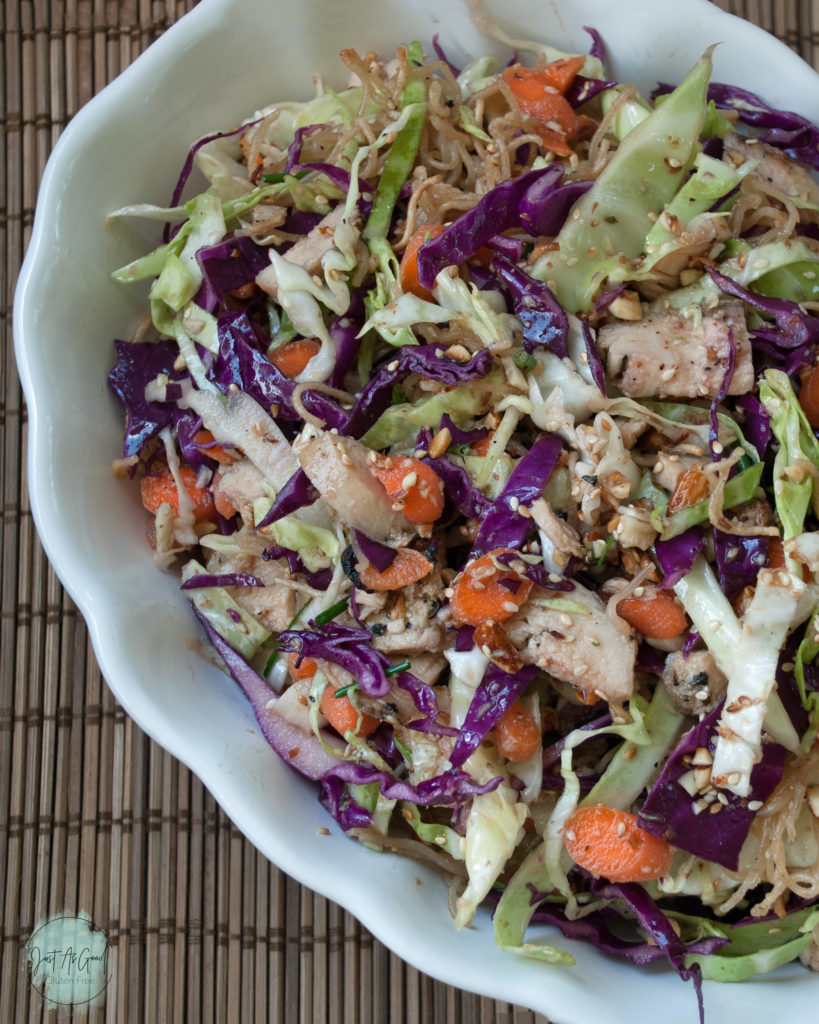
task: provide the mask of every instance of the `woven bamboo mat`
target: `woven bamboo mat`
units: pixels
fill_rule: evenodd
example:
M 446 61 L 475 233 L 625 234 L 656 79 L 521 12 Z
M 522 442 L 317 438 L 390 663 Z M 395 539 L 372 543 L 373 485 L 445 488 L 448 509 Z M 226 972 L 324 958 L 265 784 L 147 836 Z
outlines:
M 102 680 L 82 621 L 38 545 L 28 504 L 25 466 L 26 418 L 11 350 L 11 307 L 14 284 L 32 223 L 37 187 L 48 154 L 71 116 L 194 3 L 190 0 L 7 0 L 0 4 L 0 348 L 0 485 L 2 493 L 0 696 L 0 1022 L 89 1018 L 94 1021 L 260 1021 L 349 1024 L 400 1022 L 543 1023 L 546 1018 L 512 1006 L 466 994 L 425 977 L 392 955 L 346 912 L 288 879 L 244 840 L 196 778 L 149 739 L 123 714 Z M 90 1011 L 49 1008 L 27 975 L 25 945 L 37 923 L 49 916 L 83 911 L 108 935 L 110 980 L 102 1006 Z M 719 6 L 764 26 L 819 68 L 819 0 L 719 0 Z

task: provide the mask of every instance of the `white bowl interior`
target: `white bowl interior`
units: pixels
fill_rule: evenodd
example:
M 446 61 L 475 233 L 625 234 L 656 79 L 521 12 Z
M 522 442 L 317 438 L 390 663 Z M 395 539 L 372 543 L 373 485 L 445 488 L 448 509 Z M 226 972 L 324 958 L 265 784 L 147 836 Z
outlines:
M 311 96 L 316 71 L 338 86 L 345 78 L 336 54 L 343 45 L 389 53 L 396 43 L 418 38 L 428 47 L 435 32 L 453 62 L 500 48 L 484 39 L 470 23 L 466 6 L 454 0 L 205 0 L 73 120 L 56 148 L 44 178 L 30 249 L 20 279 L 15 306 L 15 333 L 20 370 L 30 409 L 30 484 L 34 513 L 47 554 L 87 620 L 102 671 L 121 703 L 139 725 L 198 773 L 233 820 L 261 851 L 294 877 L 348 908 L 389 947 L 419 968 L 449 983 L 539 1010 L 558 1022 L 654 1022 L 661 1006 L 667 1023 L 695 1020 L 694 993 L 663 967 L 639 971 L 577 943 L 554 939 L 577 956 L 577 968 L 555 969 L 498 952 L 485 914 L 474 929 L 454 933 L 441 880 L 412 862 L 373 854 L 342 836 L 319 807 L 313 787 L 282 764 L 259 736 L 249 707 L 235 685 L 187 642 L 198 630 L 174 577 L 156 573 L 143 533 L 143 514 L 135 490 L 111 475 L 110 462 L 120 453 L 121 412 L 106 386 L 114 336 L 128 338 L 142 315 L 145 288 L 116 285 L 109 272 L 157 243 L 151 227 L 120 221 L 105 229 L 108 212 L 135 201 L 166 203 L 191 142 L 210 130 L 226 128 L 265 102 Z M 606 39 L 612 74 L 648 89 L 658 80 L 678 81 L 710 43 L 717 42 L 715 79 L 746 85 L 776 103 L 819 119 L 819 78 L 779 43 L 701 0 L 668 6 L 652 0 L 509 0 L 492 8 L 511 35 L 538 37 L 572 50 L 588 48 L 582 25 L 595 25 Z M 706 1003 L 711 1021 L 741 1011 L 750 1024 L 782 1011 L 807 1013 L 819 996 L 819 980 L 797 966 L 741 987 L 706 985 Z

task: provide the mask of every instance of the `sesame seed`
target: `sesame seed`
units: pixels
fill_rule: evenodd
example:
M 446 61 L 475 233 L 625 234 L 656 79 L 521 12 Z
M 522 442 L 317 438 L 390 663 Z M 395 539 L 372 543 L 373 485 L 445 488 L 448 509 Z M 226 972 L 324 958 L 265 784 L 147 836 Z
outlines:
M 722 454 L 724 450 L 723 445 L 719 441 L 715 441 L 712 446 L 712 450 L 716 455 Z
M 702 702 L 706 701 L 710 695 L 708 689 L 701 689 L 695 693 L 695 698 Z
M 502 603 L 502 608 L 506 611 L 513 614 L 518 611 L 518 606 L 514 602 L 510 601 L 506 601 Z
M 520 505 L 519 497 L 512 495 L 509 500 L 509 507 L 513 512 L 518 510 Z
M 524 505 L 519 505 L 517 511 L 520 516 L 527 519 L 531 518 L 531 513 L 528 507 Z
M 485 584 L 480 581 L 481 580 L 473 579 L 469 582 L 470 589 L 477 591 L 483 591 L 486 589 Z
M 617 829 L 617 833 L 620 838 L 625 834 L 626 828 L 625 823 L 621 821 L 618 824 Z
M 400 364 L 398 360 L 392 360 L 387 366 L 387 371 L 392 373 L 398 369 Z
M 755 812 L 761 809 L 763 805 L 762 801 L 757 800 L 753 800 L 748 802 L 747 807 L 749 811 Z
M 410 471 L 402 480 L 402 489 L 408 490 L 415 486 L 418 482 L 418 474 L 414 471 Z
M 711 804 L 710 809 L 710 813 L 713 815 L 719 813 L 721 810 L 723 805 L 718 801 Z

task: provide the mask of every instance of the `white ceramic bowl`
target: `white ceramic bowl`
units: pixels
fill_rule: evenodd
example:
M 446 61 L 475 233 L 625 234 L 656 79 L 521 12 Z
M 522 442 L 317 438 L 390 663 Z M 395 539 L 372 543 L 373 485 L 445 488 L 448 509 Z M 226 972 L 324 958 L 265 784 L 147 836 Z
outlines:
M 317 803 L 315 789 L 278 760 L 257 732 L 250 708 L 232 681 L 189 650 L 184 639 L 197 631 L 187 602 L 173 577 L 156 573 L 143 535 L 143 512 L 133 489 L 111 475 L 110 462 L 119 453 L 122 414 L 105 385 L 115 337 L 129 337 L 141 314 L 145 292 L 113 283 L 108 273 L 155 243 L 146 229 L 123 224 L 105 230 L 106 213 L 130 202 L 167 202 L 191 141 L 275 99 L 307 98 L 317 71 L 337 85 L 343 78 L 336 54 L 344 45 L 389 53 L 396 43 L 418 38 L 428 46 L 435 32 L 454 61 L 496 48 L 478 35 L 461 0 L 205 0 L 74 118 L 58 143 L 43 178 L 32 240 L 17 289 L 14 324 L 19 366 L 30 410 L 30 488 L 34 515 L 49 558 L 86 619 L 103 673 L 125 709 L 142 728 L 197 773 L 238 826 L 264 854 L 295 878 L 348 908 L 384 943 L 418 968 L 450 984 L 539 1010 L 561 1024 L 684 1022 L 696 1020 L 694 992 L 662 966 L 640 970 L 584 946 L 559 939 L 578 958 L 575 968 L 558 969 L 498 952 L 487 915 L 480 915 L 475 929 L 454 933 L 441 880 L 412 862 L 369 852 L 334 829 L 325 837 L 317 829 L 331 823 Z M 775 39 L 701 0 L 667 3 L 656 0 L 507 0 L 493 10 L 510 34 L 547 39 L 567 49 L 587 49 L 584 24 L 599 28 L 607 44 L 613 75 L 648 89 L 658 80 L 678 81 L 710 43 L 717 42 L 715 79 L 751 87 L 771 102 L 819 119 L 819 77 Z M 705 985 L 709 1020 L 813 1019 L 819 996 L 819 979 L 797 965 L 741 986 Z

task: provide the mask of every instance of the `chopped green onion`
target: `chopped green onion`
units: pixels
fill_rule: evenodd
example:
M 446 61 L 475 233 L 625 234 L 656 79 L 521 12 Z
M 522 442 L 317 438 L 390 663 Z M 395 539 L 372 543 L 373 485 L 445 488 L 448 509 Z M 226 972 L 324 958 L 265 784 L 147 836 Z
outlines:
M 530 371 L 534 369 L 536 365 L 536 359 L 534 355 L 524 350 L 521 350 L 515 354 L 513 358 L 515 365 L 524 370 Z
M 321 626 L 325 625 L 334 619 L 348 607 L 350 599 L 348 595 L 338 601 L 325 610 L 319 613 L 315 618 L 315 622 L 317 626 Z
M 359 687 L 359 683 L 355 681 L 341 687 L 334 691 L 334 695 L 337 699 L 345 696 L 352 691 Z
M 410 667 L 410 661 L 406 659 L 392 666 L 385 670 L 385 675 L 388 677 L 396 675 L 408 670 Z
M 458 444 L 453 446 L 448 450 L 460 457 L 468 457 L 471 453 L 471 445 L 467 444 Z
M 610 534 L 606 541 L 604 549 L 602 553 L 597 558 L 593 559 L 593 564 L 598 568 L 602 567 L 607 558 L 612 546 L 613 546 L 615 539 L 614 534 Z
M 309 171 L 303 170 L 294 173 L 288 172 L 282 172 L 263 174 L 262 179 L 265 183 L 272 184 L 284 183 L 289 178 L 293 178 L 300 179 L 306 176 Z

